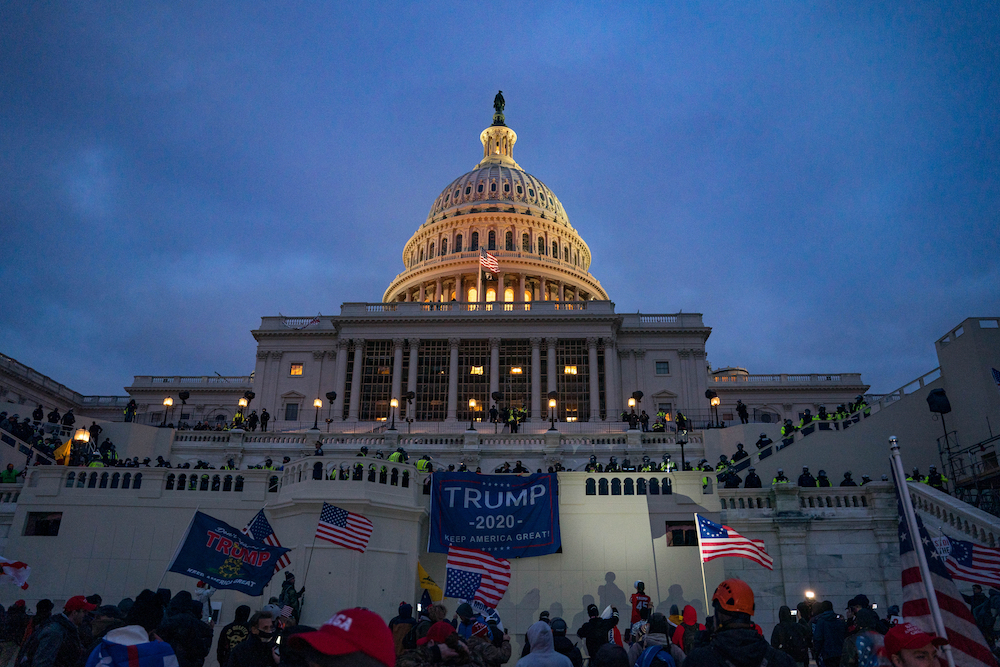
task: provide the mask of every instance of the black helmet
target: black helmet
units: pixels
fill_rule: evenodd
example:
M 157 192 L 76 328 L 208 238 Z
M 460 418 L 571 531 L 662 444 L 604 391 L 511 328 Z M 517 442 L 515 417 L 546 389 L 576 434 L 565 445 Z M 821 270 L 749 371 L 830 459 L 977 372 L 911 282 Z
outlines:
M 936 466 L 932 464 L 932 466 L 931 464 L 928 469 L 931 473 L 932 472 L 936 471 Z
M 755 472 L 755 467 L 750 467 L 749 466 L 748 471 L 752 473 Z
M 848 471 L 844 473 L 845 478 L 851 478 L 852 476 L 852 472 L 850 471 Z
M 648 463 L 650 462 L 650 458 L 648 455 L 644 455 L 642 459 L 643 464 L 644 463 Z
M 763 432 L 759 434 L 761 438 L 765 438 L 766 437 L 766 433 Z
M 613 456 L 611 456 L 609 460 L 610 460 L 611 463 L 617 463 L 617 458 Z
M 821 477 L 826 477 L 827 475 L 828 474 L 824 471 L 826 470 L 821 470 L 818 472 L 818 476 Z
M 777 472 L 779 475 L 783 474 L 783 469 L 778 467 Z
M 723 455 L 720 455 L 720 462 L 723 462 L 727 460 L 727 458 L 725 454 L 721 454 Z
M 809 472 L 809 470 L 808 466 L 803 466 L 803 472 L 805 473 Z
M 367 454 L 369 450 L 370 449 L 366 446 L 362 446 L 360 449 L 360 451 Z
M 591 455 L 590 458 L 590 463 L 592 463 L 592 464 L 597 462 L 597 458 L 596 455 Z
M 670 454 L 666 453 L 662 455 L 662 459 L 663 461 L 667 461 L 670 460 Z

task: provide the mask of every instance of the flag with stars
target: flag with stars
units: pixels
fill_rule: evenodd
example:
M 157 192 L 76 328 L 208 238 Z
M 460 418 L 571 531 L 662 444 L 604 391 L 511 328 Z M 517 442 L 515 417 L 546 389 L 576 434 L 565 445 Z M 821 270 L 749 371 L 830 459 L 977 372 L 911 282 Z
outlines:
M 495 608 L 506 592 L 510 581 L 510 562 L 481 551 L 451 546 L 448 551 L 446 566 L 446 577 L 445 596 L 458 599 L 479 601 L 489 608 Z
M 998 667 L 997 662 L 987 647 L 984 639 L 945 565 L 945 560 L 935 547 L 918 514 L 916 518 L 919 535 L 910 535 L 899 494 L 899 483 L 897 479 L 897 506 L 899 518 L 898 528 L 903 596 L 902 615 L 906 621 L 912 623 L 925 632 L 936 634 L 931 611 L 915 548 L 920 547 L 926 556 L 932 584 L 951 646 L 956 667 Z
M 260 542 L 264 542 L 270 546 L 281 547 L 281 545 L 266 517 L 262 508 L 244 528 L 242 532 L 247 535 Z M 275 566 L 275 573 L 290 565 L 290 559 L 287 552 L 281 555 Z
M 995 383 L 999 391 L 1000 389 L 1000 372 L 995 368 L 991 368 L 992 376 Z
M 764 541 L 744 537 L 729 527 L 715 523 L 695 513 L 697 525 L 700 555 L 703 563 L 722 557 L 739 557 L 751 560 L 773 571 L 773 559 L 766 551 Z
M 373 530 L 373 525 L 371 521 L 362 516 L 324 502 L 315 537 L 343 547 L 364 553 Z
M 950 546 L 950 552 L 945 561 L 946 566 L 953 580 L 967 582 L 1000 589 L 1000 549 L 991 548 L 974 544 L 968 541 L 945 538 Z

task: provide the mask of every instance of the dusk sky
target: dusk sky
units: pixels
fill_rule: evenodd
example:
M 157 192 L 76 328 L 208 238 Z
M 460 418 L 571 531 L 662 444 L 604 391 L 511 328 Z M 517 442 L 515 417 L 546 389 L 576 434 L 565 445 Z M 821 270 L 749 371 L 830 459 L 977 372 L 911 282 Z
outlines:
M 507 124 L 519 134 L 513 157 L 554 191 L 594 256 L 591 268 L 621 312 L 700 312 L 713 331 L 706 348 L 713 367 L 744 366 L 752 373 L 860 372 L 875 393 L 891 391 L 937 366 L 933 342 L 967 317 L 1000 315 L 1000 2 L 800 3 L 476 3 L 20 2 L 0 7 L 0 222 L 2 233 L 0 351 L 85 394 L 122 394 L 134 375 L 246 375 L 255 367 L 253 330 L 264 315 L 337 315 L 343 302 L 376 301 L 403 266 L 400 252 L 443 188 L 481 159 L 480 131 L 491 123 L 493 96 L 504 90 Z

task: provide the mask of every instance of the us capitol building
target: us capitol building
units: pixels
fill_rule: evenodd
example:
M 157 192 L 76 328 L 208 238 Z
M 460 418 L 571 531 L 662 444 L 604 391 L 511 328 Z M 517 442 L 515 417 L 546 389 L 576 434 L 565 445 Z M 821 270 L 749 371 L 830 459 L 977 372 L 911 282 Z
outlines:
M 0 487 L 0 554 L 33 567 L 28 592 L 0 583 L 0 603 L 49 597 L 59 603 L 73 595 L 98 592 L 111 602 L 157 585 L 192 589 L 195 581 L 164 571 L 196 508 L 240 528 L 263 507 L 307 592 L 302 621 L 318 626 L 336 609 L 363 604 L 390 619 L 401 600 L 418 600 L 417 561 L 443 586 L 446 557 L 428 551 L 428 476 L 413 464 L 426 453 L 438 468 L 462 464 L 489 472 L 505 461 L 521 460 L 531 471 L 561 464 L 558 481 L 562 552 L 513 561 L 511 585 L 497 610 L 518 643 L 542 609 L 578 628 L 589 604 L 626 606 L 633 580 L 642 579 L 659 612 L 690 602 L 704 615 L 701 569 L 692 537 L 695 511 L 766 543 L 774 571 L 734 557 L 705 564 L 708 591 L 728 575 L 748 580 L 757 594 L 756 620 L 769 632 L 781 604 L 796 605 L 808 590 L 840 607 L 861 591 L 883 608 L 901 602 L 896 510 L 892 486 L 878 480 L 889 471 L 887 438 L 897 434 L 908 466 L 939 463 L 940 424 L 926 409 L 927 392 L 945 387 L 956 409 L 948 421 L 967 445 L 986 439 L 981 414 L 1000 414 L 1000 397 L 978 379 L 1000 349 L 1000 318 L 968 318 L 936 343 L 940 366 L 892 393 L 872 396 L 858 373 L 752 374 L 741 368 L 712 369 L 705 354 L 710 332 L 699 313 L 620 314 L 590 269 L 591 253 L 553 191 L 514 161 L 515 132 L 505 124 L 501 97 L 492 124 L 481 133 L 482 159 L 445 187 L 402 251 L 403 268 L 377 302 L 344 302 L 339 315 L 308 317 L 265 316 L 252 334 L 258 343 L 255 368 L 248 377 L 136 375 L 125 396 L 85 396 L 9 357 L 0 357 L 0 409 L 28 416 L 36 403 L 76 410 L 78 426 L 97 419 L 124 458 L 164 457 L 173 468 L 74 468 L 56 465 L 31 467 L 24 482 Z M 751 453 L 741 466 L 753 465 L 764 482 L 763 489 L 723 489 L 699 472 L 580 472 L 589 458 L 701 460 L 733 454 L 739 442 Z M 1000 535 L 998 519 L 919 483 L 910 492 L 930 529 L 992 546 Z M 366 516 L 375 526 L 364 555 L 313 539 L 324 501 Z M 866 393 L 870 410 L 801 432 L 782 443 L 780 421 L 852 401 Z M 268 430 L 176 430 L 172 424 L 230 424 L 242 398 L 244 413 L 269 411 Z M 768 484 L 780 467 L 794 480 L 802 466 L 828 470 L 834 488 Z M 639 392 L 637 410 L 663 415 L 663 430 L 643 432 L 620 419 Z M 523 408 L 528 419 L 516 434 L 488 421 L 491 406 Z M 211 601 L 225 624 L 238 604 L 263 604 L 240 593 L 221 590 Z M 24 444 L 3 432 L 0 465 L 24 466 Z M 360 447 L 387 454 L 402 446 L 410 453 L 409 464 L 357 458 Z M 861 487 L 837 487 L 844 471 L 876 480 Z M 130 399 L 137 403 L 136 421 L 124 423 L 122 411 Z M 281 470 L 252 469 L 270 457 L 276 464 L 289 457 Z M 483 248 L 497 261 L 480 277 Z M 692 420 L 686 433 L 675 428 L 678 411 Z M 736 400 L 746 404 L 750 424 L 739 423 Z M 763 434 L 775 443 L 760 450 L 753 446 Z M 361 462 L 364 473 L 341 475 Z M 268 593 L 277 595 L 280 574 Z M 238 470 L 221 468 L 231 458 Z M 192 469 L 205 460 L 213 469 Z

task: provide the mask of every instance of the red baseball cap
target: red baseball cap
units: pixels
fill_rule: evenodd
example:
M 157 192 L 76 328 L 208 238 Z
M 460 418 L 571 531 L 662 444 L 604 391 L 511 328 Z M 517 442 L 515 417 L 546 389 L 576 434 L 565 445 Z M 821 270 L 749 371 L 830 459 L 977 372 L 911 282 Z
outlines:
M 357 652 L 365 653 L 389 667 L 394 667 L 396 661 L 395 646 L 392 635 L 383 619 L 373 612 L 358 607 L 338 612 L 316 631 L 293 635 L 287 641 L 292 648 L 300 641 L 305 642 L 321 653 L 331 656 L 345 655 Z
M 947 644 L 948 640 L 925 632 L 916 626 L 908 622 L 895 625 L 887 632 L 884 638 L 885 651 L 887 655 L 893 655 L 904 649 L 917 649 L 932 644 L 936 646 Z
M 426 636 L 417 640 L 417 644 L 422 646 L 426 644 L 430 641 L 437 643 L 442 643 L 452 634 L 456 632 L 455 627 L 446 621 L 438 621 L 430 627 Z
M 64 611 L 69 613 L 80 610 L 88 611 L 94 611 L 97 607 L 97 605 L 88 602 L 85 596 L 79 595 L 78 596 L 74 596 L 67 600 L 64 607 Z

